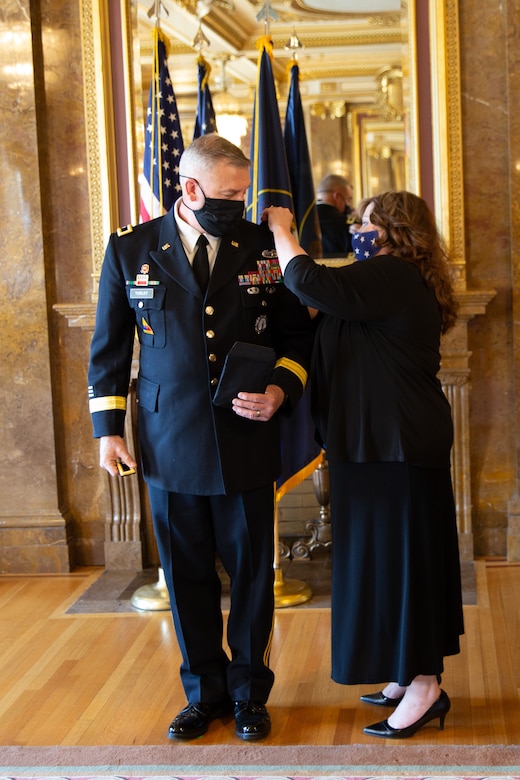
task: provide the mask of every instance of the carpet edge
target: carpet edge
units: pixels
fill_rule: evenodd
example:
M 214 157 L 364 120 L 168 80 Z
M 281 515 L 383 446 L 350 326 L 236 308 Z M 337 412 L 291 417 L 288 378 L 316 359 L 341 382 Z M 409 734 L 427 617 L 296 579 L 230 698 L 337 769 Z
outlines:
M 441 746 L 429 745 L 386 745 L 375 746 L 361 745 L 333 746 L 305 745 L 283 746 L 248 745 L 228 746 L 180 745 L 176 743 L 171 745 L 122 746 L 2 746 L 0 750 L 0 763 L 7 767 L 64 767 L 86 766 L 95 767 L 167 766 L 176 772 L 187 769 L 199 771 L 202 767 L 212 775 L 217 768 L 246 768 L 284 767 L 284 771 L 291 766 L 301 772 L 303 768 L 343 768 L 390 767 L 394 769 L 436 767 L 492 769 L 496 767 L 520 769 L 520 745 Z

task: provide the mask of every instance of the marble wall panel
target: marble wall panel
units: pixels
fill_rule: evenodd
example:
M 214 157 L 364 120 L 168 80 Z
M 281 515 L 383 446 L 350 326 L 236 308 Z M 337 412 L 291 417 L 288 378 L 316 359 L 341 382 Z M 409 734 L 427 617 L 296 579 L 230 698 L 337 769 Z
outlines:
M 69 568 L 65 521 L 59 508 L 54 433 L 54 411 L 51 380 L 48 319 L 48 299 L 41 205 L 45 192 L 40 186 L 36 100 L 37 83 L 33 73 L 33 52 L 30 1 L 4 2 L 0 14 L 0 69 L 1 79 L 0 124 L 2 128 L 0 195 L 1 230 L 0 235 L 1 252 L 0 295 L 2 300 L 3 346 L 1 354 L 1 371 L 2 445 L 0 449 L 0 477 L 2 484 L 2 503 L 0 509 L 0 573 L 18 565 L 25 571 L 37 571 L 44 567 L 65 571 Z M 61 555 L 56 555 L 55 544 L 61 548 Z M 50 529 L 41 536 L 39 530 Z
M 498 293 L 488 307 L 486 317 L 476 318 L 469 324 L 469 348 L 472 352 L 471 449 L 473 500 L 473 523 L 476 555 L 505 555 L 506 549 L 508 503 L 515 490 L 516 478 L 514 409 L 514 387 L 512 369 L 514 362 L 511 322 L 512 313 L 511 240 L 511 195 L 509 185 L 508 116 L 511 111 L 518 111 L 518 103 L 513 107 L 508 93 L 507 26 L 505 11 L 508 4 L 496 0 L 483 4 L 476 0 L 463 0 L 460 4 L 463 152 L 468 287 L 495 289 Z
M 76 328 L 71 328 L 64 317 L 59 316 L 58 329 L 59 338 L 61 403 L 57 426 L 57 438 L 63 458 L 60 473 L 61 490 L 66 500 L 71 519 L 71 542 L 74 558 L 78 565 L 103 565 L 105 534 L 104 527 L 108 495 L 107 484 L 108 476 L 98 465 L 98 443 L 93 438 L 87 398 L 87 369 L 91 332 Z
M 90 205 L 86 148 L 83 85 L 83 67 L 80 43 L 81 39 L 80 3 L 67 0 L 41 0 L 41 35 L 43 51 L 44 82 L 40 97 L 40 116 L 44 145 L 40 149 L 41 159 L 45 166 L 44 201 L 46 247 L 52 259 L 52 277 L 55 287 L 56 300 L 78 302 L 88 299 L 92 285 L 90 273 L 92 269 L 90 229 Z
M 516 474 L 516 489 L 509 505 L 507 553 L 509 560 L 520 561 L 520 498 L 519 494 L 520 462 L 519 451 L 520 439 L 519 435 L 520 429 L 520 48 L 518 44 L 520 32 L 520 6 L 517 0 L 510 0 L 506 7 L 507 81 L 509 100 L 509 174 L 512 286 L 512 337 L 515 437 L 512 456 L 515 460 Z
M 92 271 L 91 217 L 87 159 L 82 50 L 70 42 L 81 42 L 81 3 L 67 0 L 41 0 L 40 5 L 44 74 L 40 116 L 46 143 L 40 147 L 45 191 L 44 209 L 45 247 L 49 258 L 48 273 L 52 296 L 51 306 L 91 301 Z M 87 403 L 87 367 L 91 332 L 78 328 L 70 328 L 66 319 L 52 309 L 53 382 L 57 406 L 56 445 L 60 466 L 59 475 L 61 496 L 71 522 L 71 548 L 76 562 L 81 565 L 102 565 L 104 561 L 104 521 L 106 509 L 106 482 L 98 464 L 97 444 L 93 439 Z

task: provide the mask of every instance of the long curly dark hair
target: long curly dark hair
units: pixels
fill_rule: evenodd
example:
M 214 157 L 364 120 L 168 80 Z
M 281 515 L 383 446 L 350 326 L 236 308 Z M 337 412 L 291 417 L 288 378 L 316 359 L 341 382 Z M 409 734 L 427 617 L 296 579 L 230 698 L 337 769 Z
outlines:
M 455 324 L 458 308 L 458 304 L 453 291 L 452 275 L 447 248 L 437 228 L 434 216 L 427 204 L 423 199 L 408 191 L 390 191 L 362 200 L 357 210 L 361 218 L 369 204 L 374 204 L 370 217 L 371 223 L 383 229 L 384 233 L 377 242 L 379 246 L 388 248 L 390 254 L 397 256 L 417 266 L 426 282 L 434 291 L 440 308 L 442 321 L 442 333 L 447 332 Z

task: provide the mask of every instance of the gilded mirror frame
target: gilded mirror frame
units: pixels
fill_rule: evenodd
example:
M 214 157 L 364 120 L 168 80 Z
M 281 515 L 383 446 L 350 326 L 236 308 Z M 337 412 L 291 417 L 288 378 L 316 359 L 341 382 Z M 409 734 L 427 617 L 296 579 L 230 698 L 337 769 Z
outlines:
M 458 0 L 437 0 L 429 4 L 429 28 L 431 84 L 432 104 L 434 208 L 440 229 L 450 248 L 451 261 L 456 271 L 456 285 L 460 292 L 466 289 L 463 178 L 462 127 L 461 106 L 459 32 Z
M 466 283 L 464 248 L 464 227 L 461 114 L 460 105 L 459 24 L 457 0 L 416 0 L 424 8 L 429 7 L 428 34 L 429 39 L 432 127 L 432 172 L 435 211 L 441 231 L 448 243 L 456 271 L 458 288 L 464 291 Z M 110 233 L 118 227 L 118 204 L 114 123 L 112 93 L 112 67 L 107 6 L 103 0 L 81 0 L 82 41 L 88 169 L 92 233 L 92 301 L 96 299 L 98 281 L 106 242 Z M 123 56 L 122 70 L 127 94 L 131 96 L 133 89 L 131 67 L 133 45 L 130 36 L 132 10 L 130 0 L 120 0 L 121 27 Z M 408 132 L 414 157 L 413 169 L 417 182 L 408 180 L 408 187 L 421 195 L 421 175 L 417 154 L 420 140 L 419 102 L 414 99 L 411 104 Z M 410 35 L 410 61 L 416 70 L 417 38 Z M 135 157 L 133 149 L 129 149 L 128 160 L 130 179 L 135 177 Z M 414 16 L 408 29 L 416 29 L 415 4 L 410 3 Z M 412 93 L 416 95 L 416 73 L 411 71 Z

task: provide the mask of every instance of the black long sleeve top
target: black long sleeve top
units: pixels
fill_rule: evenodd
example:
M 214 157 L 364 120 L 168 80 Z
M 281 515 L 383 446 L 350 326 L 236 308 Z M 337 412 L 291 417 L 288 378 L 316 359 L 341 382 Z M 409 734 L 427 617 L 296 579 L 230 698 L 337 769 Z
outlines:
M 329 459 L 356 462 L 383 462 L 398 461 L 426 467 L 449 467 L 453 433 L 451 410 L 439 380 L 441 317 L 435 294 L 427 285 L 416 266 L 398 257 L 381 255 L 338 268 L 331 268 L 315 263 L 308 255 L 300 255 L 291 260 L 285 271 L 284 280 L 287 287 L 298 295 L 302 303 L 319 309 L 322 314 L 317 329 L 311 371 L 313 417 Z

